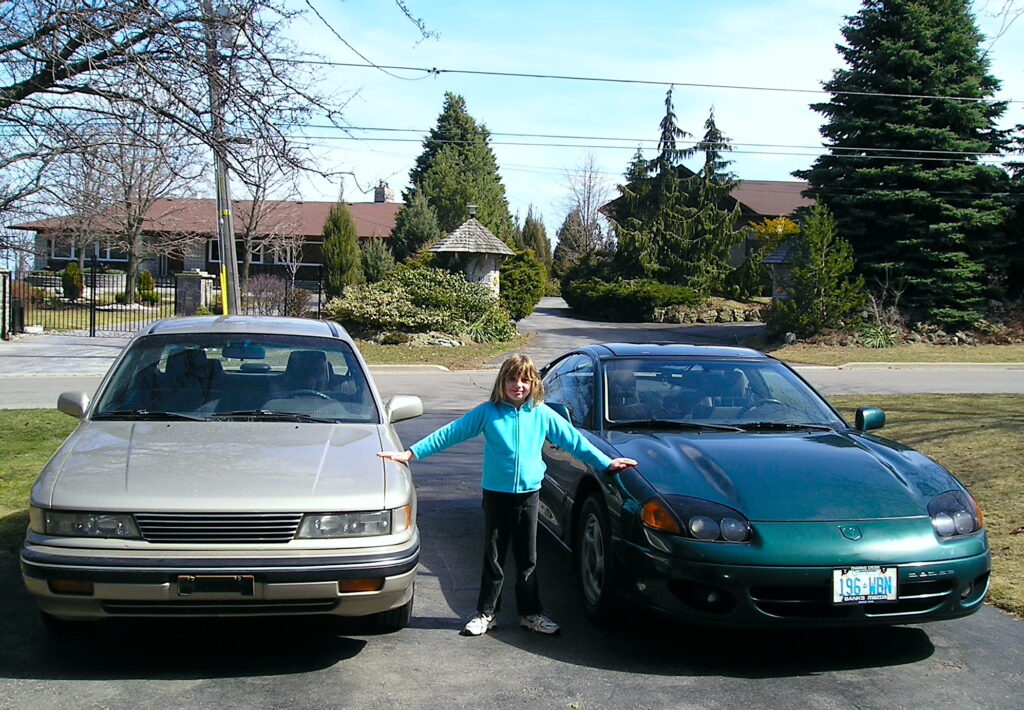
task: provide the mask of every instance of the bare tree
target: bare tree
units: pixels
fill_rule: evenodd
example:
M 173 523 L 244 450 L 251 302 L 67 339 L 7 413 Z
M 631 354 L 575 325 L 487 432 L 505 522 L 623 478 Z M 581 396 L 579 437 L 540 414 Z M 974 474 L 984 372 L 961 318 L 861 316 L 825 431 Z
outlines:
M 249 145 L 247 160 L 248 170 L 241 178 L 242 193 L 248 198 L 248 206 L 235 211 L 235 228 L 242 257 L 241 286 L 244 292 L 248 281 L 253 257 L 261 250 L 265 255 L 276 253 L 279 239 L 294 234 L 298 227 L 298 216 L 293 203 L 283 202 L 298 194 L 297 174 L 289 162 L 280 160 L 275 151 L 267 149 L 259 144 Z
M 104 129 L 109 132 L 105 138 L 99 137 L 84 158 L 92 161 L 99 175 L 94 180 L 102 186 L 99 193 L 109 198 L 97 211 L 69 219 L 90 224 L 91 239 L 127 256 L 125 302 L 134 303 L 137 278 L 143 258 L 162 254 L 181 254 L 200 241 L 205 242 L 206 235 L 182 232 L 161 236 L 159 241 L 144 238 L 146 216 L 159 199 L 190 196 L 204 164 L 199 155 L 204 148 L 179 131 L 175 132 L 157 123 L 152 114 L 136 113 L 128 116 L 117 116 L 115 122 Z M 162 218 L 165 223 L 173 222 L 173 215 L 167 214 Z M 68 194 L 75 194 L 75 186 L 67 187 Z
M 300 12 L 289 0 L 236 0 L 230 4 L 213 0 L 21 0 L 0 3 L 0 127 L 0 215 L 12 204 L 37 193 L 43 187 L 48 166 L 67 149 L 66 138 L 81 119 L 84 101 L 89 98 L 88 113 L 101 117 L 125 112 L 120 107 L 128 104 L 149 117 L 174 126 L 200 144 L 222 152 L 235 175 L 247 173 L 236 138 L 258 141 L 295 167 L 310 169 L 308 154 L 294 150 L 287 131 L 313 113 L 340 126 L 343 103 L 323 89 L 331 84 L 316 80 L 314 56 L 301 52 L 285 30 Z M 396 6 L 427 36 L 426 30 L 400 0 Z M 136 145 L 147 136 L 136 136 Z
M 610 201 L 611 188 L 604 174 L 599 168 L 593 153 L 588 152 L 575 170 L 565 172 L 566 186 L 568 194 L 564 204 L 566 214 L 577 211 L 588 236 L 587 243 L 579 245 L 585 252 L 608 247 L 608 231 L 602 208 Z

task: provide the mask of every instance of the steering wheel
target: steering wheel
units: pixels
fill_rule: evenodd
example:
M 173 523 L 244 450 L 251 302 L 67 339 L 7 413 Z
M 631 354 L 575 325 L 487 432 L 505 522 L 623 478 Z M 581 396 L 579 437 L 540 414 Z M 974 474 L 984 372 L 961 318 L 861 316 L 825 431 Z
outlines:
M 795 407 L 774 398 L 766 398 L 745 406 L 736 413 L 735 417 L 740 417 L 753 410 L 765 407 L 778 407 L 797 412 L 800 411 Z
M 316 390 L 310 389 L 304 389 L 291 392 L 284 398 L 289 399 L 304 397 L 314 397 L 319 399 L 330 400 L 330 396 Z

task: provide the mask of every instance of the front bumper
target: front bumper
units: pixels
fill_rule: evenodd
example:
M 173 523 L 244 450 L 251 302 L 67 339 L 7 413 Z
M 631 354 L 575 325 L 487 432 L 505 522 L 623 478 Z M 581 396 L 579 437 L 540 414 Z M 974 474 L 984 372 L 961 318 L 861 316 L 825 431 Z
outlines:
M 895 602 L 843 605 L 832 604 L 833 571 L 839 564 L 798 566 L 719 563 L 675 556 L 643 545 L 623 543 L 620 559 L 631 572 L 620 590 L 629 598 L 665 613 L 696 623 L 715 625 L 769 626 L 829 626 L 886 625 L 945 620 L 969 615 L 980 608 L 988 592 L 991 558 L 988 550 L 966 556 L 926 562 L 859 561 L 858 564 L 879 564 L 898 568 L 898 598 Z
M 338 550 L 308 550 L 285 554 L 219 550 L 209 555 L 193 550 L 151 552 L 64 548 L 26 542 L 21 551 L 21 568 L 25 584 L 43 612 L 62 619 L 96 619 L 108 617 L 245 616 L 313 614 L 331 614 L 341 616 L 365 616 L 400 607 L 411 600 L 420 547 L 417 533 L 404 543 L 387 547 Z M 373 591 L 340 591 L 339 582 L 377 580 Z M 91 582 L 90 593 L 61 593 L 62 582 Z

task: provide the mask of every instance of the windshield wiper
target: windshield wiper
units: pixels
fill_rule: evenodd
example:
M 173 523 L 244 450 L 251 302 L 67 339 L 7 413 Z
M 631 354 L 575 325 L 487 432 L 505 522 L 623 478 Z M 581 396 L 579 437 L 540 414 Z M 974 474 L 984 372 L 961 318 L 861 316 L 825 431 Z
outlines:
M 743 430 L 735 426 L 710 424 L 697 422 L 659 419 L 649 419 L 615 422 L 609 423 L 607 428 L 612 429 L 647 428 L 670 428 L 692 430 L 742 431 Z
M 93 420 L 118 419 L 155 420 L 178 419 L 192 421 L 208 421 L 208 417 L 193 415 L 177 412 L 141 409 L 133 410 L 117 410 L 100 412 L 92 416 Z
M 747 431 L 787 431 L 802 430 L 833 431 L 832 426 L 812 423 L 791 423 L 762 421 L 762 422 L 739 423 L 736 426 L 740 429 Z
M 241 410 L 226 412 L 219 412 L 212 415 L 210 419 L 221 419 L 236 418 L 251 419 L 255 418 L 270 419 L 278 421 L 288 421 L 314 423 L 337 423 L 337 420 L 333 418 L 323 418 L 301 413 L 282 412 L 264 409 L 253 409 L 251 410 Z

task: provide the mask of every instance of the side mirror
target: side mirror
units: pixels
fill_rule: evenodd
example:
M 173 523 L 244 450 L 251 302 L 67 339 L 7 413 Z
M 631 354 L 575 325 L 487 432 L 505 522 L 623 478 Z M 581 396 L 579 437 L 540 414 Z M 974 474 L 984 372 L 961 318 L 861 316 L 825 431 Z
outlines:
M 883 410 L 873 407 L 864 407 L 856 409 L 855 420 L 855 426 L 858 431 L 864 433 L 870 430 L 881 429 L 885 424 L 885 414 Z
M 83 392 L 64 392 L 59 395 L 57 403 L 57 409 L 63 413 L 76 418 L 81 419 L 89 405 L 90 399 L 89 395 Z
M 389 399 L 385 406 L 385 413 L 387 420 L 393 423 L 417 417 L 423 414 L 423 408 L 422 401 L 419 396 L 401 395 L 395 395 Z
M 545 402 L 545 404 L 565 419 L 571 422 L 570 412 L 568 408 L 565 404 L 558 402 Z

